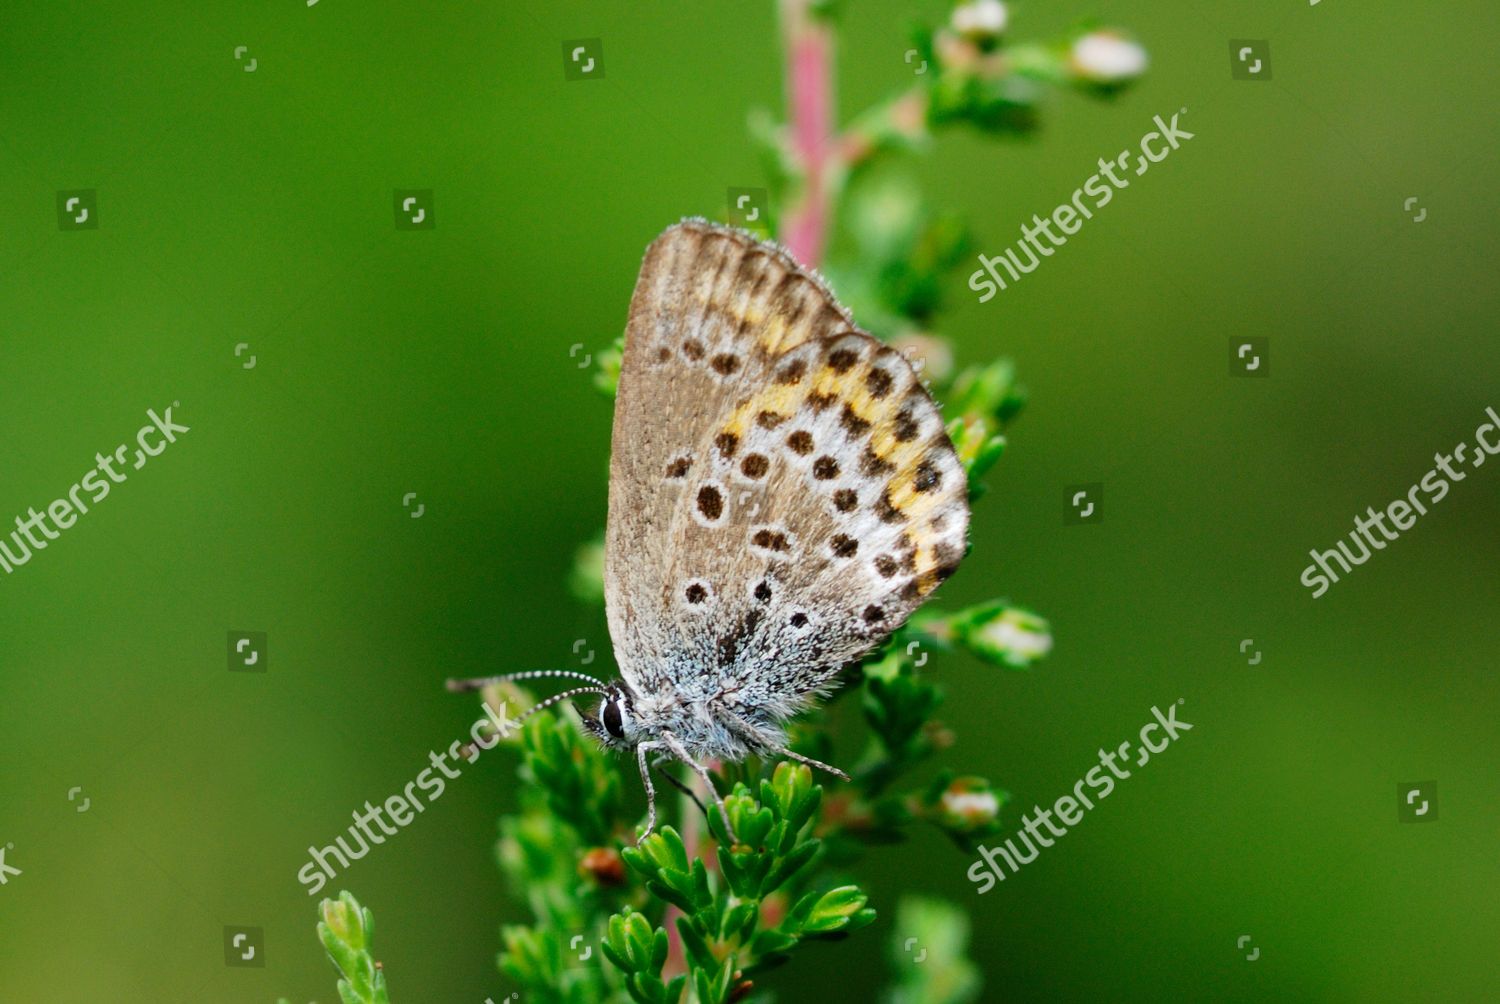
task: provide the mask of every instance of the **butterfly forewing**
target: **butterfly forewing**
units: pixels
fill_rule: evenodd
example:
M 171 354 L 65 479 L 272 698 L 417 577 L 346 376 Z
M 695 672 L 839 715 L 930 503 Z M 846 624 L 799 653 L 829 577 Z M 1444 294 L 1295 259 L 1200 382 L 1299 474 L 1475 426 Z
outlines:
M 968 519 L 966 479 L 935 406 L 903 356 L 858 330 L 821 283 L 778 248 L 735 230 L 689 220 L 669 229 L 649 247 L 632 300 L 613 428 L 605 584 L 607 615 L 623 677 L 640 693 L 671 689 L 686 699 L 719 697 L 781 717 L 794 711 L 806 696 L 827 686 L 840 668 L 884 639 L 955 569 L 965 550 Z

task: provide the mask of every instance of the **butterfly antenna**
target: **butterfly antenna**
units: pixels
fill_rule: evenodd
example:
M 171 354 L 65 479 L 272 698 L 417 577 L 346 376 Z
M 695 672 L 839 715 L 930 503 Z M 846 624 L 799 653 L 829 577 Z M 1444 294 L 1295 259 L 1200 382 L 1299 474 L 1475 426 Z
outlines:
M 589 687 L 582 687 L 560 693 L 544 700 L 533 706 L 515 720 L 515 724 L 519 725 L 534 714 L 543 710 L 561 701 L 581 694 L 590 693 L 605 695 L 609 692 L 603 688 Z
M 584 680 L 599 688 L 603 688 L 607 685 L 602 681 L 587 674 L 568 670 L 534 670 L 484 678 L 466 679 L 449 679 L 446 684 L 448 690 L 454 692 L 466 692 L 480 689 L 487 686 L 521 680 L 551 677 L 563 677 Z

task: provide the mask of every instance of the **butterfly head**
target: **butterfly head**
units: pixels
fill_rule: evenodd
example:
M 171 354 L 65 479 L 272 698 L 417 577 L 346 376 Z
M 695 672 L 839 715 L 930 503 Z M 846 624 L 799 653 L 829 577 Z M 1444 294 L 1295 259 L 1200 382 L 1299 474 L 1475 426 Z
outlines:
M 634 747 L 657 730 L 643 727 L 643 716 L 637 712 L 634 693 L 624 681 L 618 680 L 607 683 L 590 675 L 571 670 L 533 670 L 499 676 L 466 680 L 452 679 L 448 681 L 448 689 L 458 692 L 478 690 L 484 687 L 523 680 L 564 677 L 586 681 L 590 685 L 571 689 L 547 698 L 533 705 L 516 719 L 518 725 L 534 715 L 561 702 L 586 694 L 601 695 L 601 701 L 597 715 L 579 712 L 585 729 L 606 747 Z
M 633 699 L 631 693 L 620 683 L 616 682 L 609 685 L 604 689 L 597 716 L 581 715 L 585 728 L 606 747 L 623 747 L 634 746 L 642 737 L 638 720 L 633 711 Z

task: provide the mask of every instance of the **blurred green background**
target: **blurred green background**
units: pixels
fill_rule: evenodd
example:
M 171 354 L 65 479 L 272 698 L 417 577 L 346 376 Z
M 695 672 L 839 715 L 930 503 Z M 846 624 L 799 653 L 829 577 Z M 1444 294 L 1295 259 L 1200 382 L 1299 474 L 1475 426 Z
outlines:
M 683 214 L 722 215 L 726 187 L 763 185 L 744 126 L 752 106 L 781 110 L 781 59 L 771 3 L 364 4 L 283 2 L 226 9 L 194 4 L 10 4 L 0 19 L 0 520 L 44 506 L 164 406 L 192 430 L 0 586 L 0 844 L 21 874 L 0 887 L 0 1001 L 330 1001 L 334 976 L 312 932 L 315 904 L 295 878 L 309 845 L 331 843 L 359 805 L 392 795 L 474 720 L 475 702 L 443 692 L 444 677 L 573 664 L 580 637 L 608 663 L 603 614 L 576 604 L 566 587 L 575 547 L 604 521 L 610 409 L 569 347 L 600 351 L 619 333 L 644 245 Z M 1153 58 L 1147 79 L 1112 105 L 1060 94 L 1034 142 L 947 135 L 920 170 L 936 205 L 965 212 L 990 254 L 1175 109 L 1197 138 L 1131 186 L 1039 270 L 982 306 L 956 276 L 945 326 L 965 362 L 1013 356 L 1032 400 L 976 514 L 973 555 L 943 594 L 946 607 L 1004 594 L 1052 619 L 1058 645 L 1034 673 L 1003 673 L 954 656 L 937 663 L 958 743 L 945 762 L 995 779 L 1023 810 L 1066 793 L 1096 758 L 1178 697 L 1194 731 L 1122 786 L 1054 849 L 982 898 L 964 876 L 970 861 L 934 831 L 874 855 L 865 877 L 883 920 L 851 940 L 811 951 L 764 982 L 785 1001 L 876 998 L 902 892 L 947 896 L 969 909 L 988 1000 L 1480 1000 L 1500 988 L 1500 682 L 1495 671 L 1499 471 L 1478 469 L 1413 529 L 1317 601 L 1297 580 L 1310 547 L 1331 548 L 1358 512 L 1400 496 L 1500 401 L 1497 362 L 1494 9 L 1474 0 L 1428 9 L 1397 2 L 1070 2 L 1012 4 L 1015 34 L 1048 39 L 1087 14 L 1134 31 Z M 516 804 L 513 755 L 481 757 L 422 817 L 339 877 L 378 917 L 378 950 L 398 1002 L 504 1000 L 496 927 L 520 916 L 491 859 L 496 817 Z M 846 114 L 909 83 L 906 24 L 946 6 L 859 2 L 842 19 L 839 85 Z M 1395 784 L 1433 779 L 1441 795 L 1436 825 L 1398 824 Z M 1232 81 L 1228 39 L 1270 39 L 1273 79 Z M 227 631 L 266 631 L 268 673 L 226 672 Z M 605 79 L 565 81 L 561 40 L 602 38 Z M 223 926 L 263 926 L 265 968 L 224 966 Z M 1230 337 L 1270 337 L 1269 379 L 1228 376 Z M 435 229 L 394 229 L 392 190 L 433 189 Z M 59 231 L 56 191 L 96 189 L 98 230 Z M 1064 485 L 1103 482 L 1103 522 L 1064 526 Z

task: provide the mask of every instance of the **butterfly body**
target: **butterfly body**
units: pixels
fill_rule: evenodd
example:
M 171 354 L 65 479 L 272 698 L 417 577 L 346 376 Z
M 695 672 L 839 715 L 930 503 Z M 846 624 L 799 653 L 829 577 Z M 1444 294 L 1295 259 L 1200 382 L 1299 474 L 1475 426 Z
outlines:
M 634 749 L 654 814 L 650 756 L 686 762 L 713 789 L 706 761 L 738 761 L 751 754 L 788 757 L 842 775 L 841 771 L 787 750 L 783 724 L 833 689 L 840 670 L 881 643 L 955 570 L 967 547 L 967 477 L 946 433 L 940 413 L 904 356 L 859 330 L 821 281 L 777 246 L 731 228 L 691 219 L 669 228 L 648 247 L 630 307 L 613 427 L 605 569 L 606 612 L 621 679 L 579 691 L 603 694 L 597 717 L 584 716 L 586 728 L 608 747 Z
M 708 759 L 736 761 L 760 750 L 751 745 L 749 737 L 758 733 L 777 743 L 783 738 L 779 730 L 767 730 L 769 723 L 752 718 L 745 707 L 726 695 L 712 695 L 703 699 L 686 698 L 667 693 L 636 695 L 627 693 L 621 688 L 618 698 L 606 693 L 596 726 L 588 726 L 603 743 L 628 748 L 645 741 L 662 741 L 664 736 L 671 736 L 695 760 Z M 608 708 L 612 701 L 624 701 L 619 730 L 611 731 L 607 724 Z

